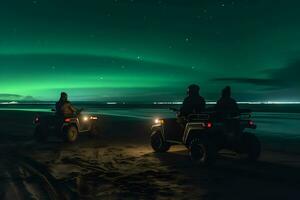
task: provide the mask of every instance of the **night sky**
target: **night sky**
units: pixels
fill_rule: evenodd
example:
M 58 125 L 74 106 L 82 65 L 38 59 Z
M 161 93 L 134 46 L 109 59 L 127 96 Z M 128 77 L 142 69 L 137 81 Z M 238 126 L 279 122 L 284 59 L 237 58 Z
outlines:
M 232 85 L 234 97 L 240 101 L 300 101 L 300 39 L 300 0 L 226 0 L 220 1 L 206 0 L 106 0 L 2 0 L 0 4 L 0 99 L 32 98 L 39 100 L 56 100 L 61 90 L 69 92 L 72 100 L 115 101 L 175 101 L 182 100 L 190 83 L 200 84 L 202 95 L 208 100 L 216 100 L 222 88 L 227 85 Z

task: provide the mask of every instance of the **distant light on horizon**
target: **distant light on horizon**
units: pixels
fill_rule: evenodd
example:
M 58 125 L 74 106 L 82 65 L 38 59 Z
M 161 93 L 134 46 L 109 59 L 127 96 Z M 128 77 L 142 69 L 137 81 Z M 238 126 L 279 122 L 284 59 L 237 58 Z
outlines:
M 256 101 L 250 102 L 252 101 L 242 101 L 240 102 L 236 102 L 239 104 L 248 104 L 255 105 L 264 104 L 268 105 L 277 104 L 300 104 L 300 101 Z M 0 105 L 16 105 L 18 104 L 22 105 L 27 104 L 37 104 L 35 105 L 42 104 L 53 104 L 56 102 L 52 101 L 41 101 L 35 102 L 19 101 L 21 102 L 15 101 L 12 101 L 8 102 L 0 102 Z M 171 101 L 164 101 L 160 102 L 148 102 L 142 103 L 144 102 L 138 102 L 134 104 L 144 104 L 163 105 L 180 105 L 184 102 L 178 101 L 173 102 Z M 132 103 L 128 102 L 107 102 L 99 101 L 98 103 L 102 104 L 113 105 L 127 104 L 129 105 Z M 209 105 L 214 105 L 217 103 L 214 101 L 207 101 L 206 104 Z M 78 103 L 83 101 L 74 101 L 74 103 Z M 90 101 L 86 101 L 87 104 Z M 95 103 L 94 101 L 91 102 Z
M 115 105 L 119 103 L 116 102 L 106 102 L 107 105 Z
M 154 105 L 161 105 L 168 104 L 175 105 L 179 105 L 183 103 L 181 102 L 153 102 Z
M 256 105 L 261 104 L 300 104 L 300 102 L 296 101 L 291 102 L 285 101 L 265 101 L 267 102 L 261 101 L 253 101 L 255 102 L 248 101 L 244 101 L 242 102 L 236 102 L 239 104 L 252 104 Z M 183 103 L 184 102 L 153 102 L 153 104 L 158 105 L 165 105 L 169 104 L 174 105 L 179 105 Z M 206 104 L 210 105 L 214 105 L 217 103 L 214 101 L 209 101 L 207 102 L 206 103 Z

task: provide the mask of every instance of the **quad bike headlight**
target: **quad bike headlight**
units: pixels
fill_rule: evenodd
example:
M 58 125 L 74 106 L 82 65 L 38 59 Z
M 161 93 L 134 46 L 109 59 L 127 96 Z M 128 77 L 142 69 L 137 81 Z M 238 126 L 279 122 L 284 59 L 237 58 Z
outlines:
M 97 120 L 98 118 L 99 117 L 91 116 L 85 116 L 82 118 L 84 122 L 86 122 L 90 120 Z
M 34 122 L 32 123 L 37 124 L 40 122 L 40 119 L 37 115 L 34 119 Z
M 155 119 L 154 122 L 156 124 L 164 124 L 164 120 L 160 119 Z

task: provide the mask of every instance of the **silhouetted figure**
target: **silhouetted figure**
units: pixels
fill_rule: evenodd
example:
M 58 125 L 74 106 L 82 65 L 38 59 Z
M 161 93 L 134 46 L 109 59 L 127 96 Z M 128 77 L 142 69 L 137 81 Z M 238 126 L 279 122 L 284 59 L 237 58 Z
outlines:
M 222 90 L 222 96 L 218 101 L 216 105 L 216 109 L 217 115 L 219 119 L 227 119 L 231 117 L 234 117 L 239 115 L 239 110 L 238 106 L 236 102 L 232 97 L 231 99 L 231 88 L 228 86 Z
M 71 103 L 71 102 L 68 101 L 68 97 L 67 93 L 63 92 L 62 91 L 60 99 L 56 104 L 56 115 L 60 117 L 63 117 L 72 116 L 76 114 L 77 110 Z
M 204 98 L 199 94 L 200 88 L 198 85 L 193 84 L 188 87 L 188 91 L 187 92 L 188 96 L 186 97 L 180 110 L 179 117 L 186 117 L 190 115 L 191 114 L 199 114 L 205 110 L 205 103 L 206 105 Z

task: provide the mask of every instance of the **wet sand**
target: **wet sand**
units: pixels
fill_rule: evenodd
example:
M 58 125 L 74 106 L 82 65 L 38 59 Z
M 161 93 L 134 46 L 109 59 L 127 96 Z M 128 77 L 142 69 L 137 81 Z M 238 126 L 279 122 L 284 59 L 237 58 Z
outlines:
M 202 168 L 194 165 L 189 159 L 187 150 L 180 146 L 173 146 L 169 153 L 155 154 L 149 146 L 149 133 L 150 121 L 131 118 L 106 116 L 99 119 L 99 126 L 103 132 L 95 139 L 83 134 L 75 144 L 65 144 L 57 138 L 52 138 L 46 143 L 40 144 L 33 141 L 32 134 L 33 127 L 31 123 L 34 113 L 24 112 L 1 111 L 0 116 L 2 130 L 0 136 L 1 141 L 0 166 L 1 170 L 0 179 L 0 199 L 300 199 L 300 155 L 295 153 L 274 151 L 267 143 L 261 158 L 257 163 L 250 163 L 236 158 L 236 155 L 229 152 L 221 152 L 215 166 L 211 168 Z

